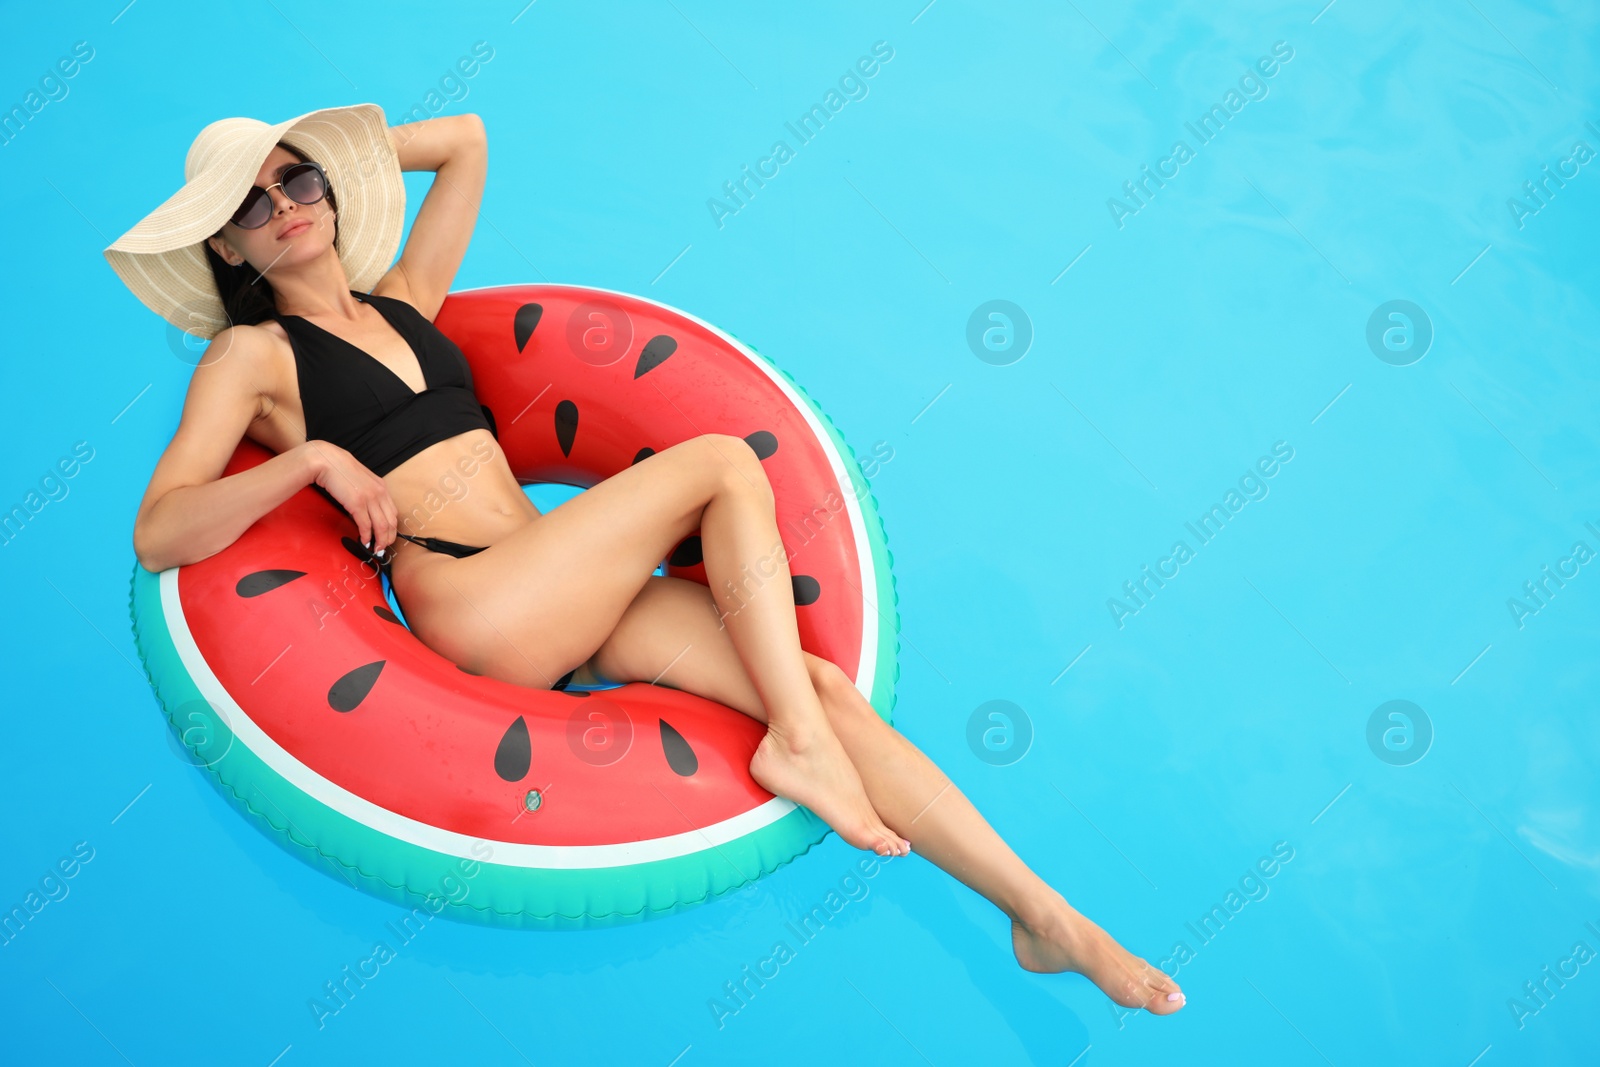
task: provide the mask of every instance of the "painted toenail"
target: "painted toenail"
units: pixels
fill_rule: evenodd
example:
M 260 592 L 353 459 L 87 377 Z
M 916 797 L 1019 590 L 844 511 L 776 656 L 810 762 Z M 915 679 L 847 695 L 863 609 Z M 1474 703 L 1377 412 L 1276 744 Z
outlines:
M 1182 994 L 1175 992 L 1167 994 L 1167 999 L 1168 1003 L 1182 999 Z

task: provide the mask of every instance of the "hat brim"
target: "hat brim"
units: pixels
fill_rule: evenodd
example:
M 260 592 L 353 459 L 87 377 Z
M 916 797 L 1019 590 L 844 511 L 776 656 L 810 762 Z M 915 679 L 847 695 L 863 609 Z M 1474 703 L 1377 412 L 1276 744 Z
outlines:
M 340 259 L 352 289 L 369 292 L 392 265 L 401 241 L 405 212 L 405 192 L 398 159 L 381 106 L 369 103 L 317 110 L 271 126 L 249 122 L 228 129 L 225 142 L 184 186 L 103 251 L 108 263 L 138 299 L 168 322 L 189 333 L 211 338 L 229 325 L 202 242 L 223 227 L 251 187 L 262 164 L 279 141 L 286 141 L 324 167 L 339 201 Z

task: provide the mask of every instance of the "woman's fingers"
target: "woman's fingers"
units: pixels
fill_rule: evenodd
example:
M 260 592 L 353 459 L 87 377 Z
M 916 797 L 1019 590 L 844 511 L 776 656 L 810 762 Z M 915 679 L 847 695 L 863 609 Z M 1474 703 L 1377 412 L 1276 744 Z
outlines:
M 374 486 L 370 510 L 376 544 L 373 547 L 385 549 L 395 540 L 394 507 L 385 483 L 381 479 L 377 479 Z
M 397 527 L 398 511 L 385 485 L 383 497 L 383 508 L 385 539 L 386 546 L 393 544 L 397 536 Z
M 388 514 L 387 494 L 383 493 L 373 506 L 372 513 L 376 543 L 375 548 L 386 549 L 394 542 L 394 525 Z
M 396 540 L 398 513 L 384 480 L 365 467 L 345 450 L 329 443 L 319 442 L 319 449 L 328 457 L 328 470 L 317 479 L 340 504 L 356 523 L 361 544 L 376 553 L 384 550 Z

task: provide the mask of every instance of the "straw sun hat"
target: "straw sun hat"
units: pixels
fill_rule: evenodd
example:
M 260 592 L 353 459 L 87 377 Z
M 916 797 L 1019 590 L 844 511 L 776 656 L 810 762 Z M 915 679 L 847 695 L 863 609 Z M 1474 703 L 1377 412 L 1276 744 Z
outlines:
M 229 325 L 203 243 L 229 220 L 255 182 L 260 167 L 281 139 L 324 168 L 339 205 L 339 257 L 352 289 L 365 292 L 375 286 L 393 262 L 401 238 L 405 211 L 405 193 L 397 154 L 388 136 L 384 112 L 378 105 L 367 103 L 318 110 L 272 125 L 250 118 L 225 118 L 209 124 L 198 134 L 185 157 L 185 185 L 103 251 L 112 268 L 144 304 L 183 331 L 210 339 Z

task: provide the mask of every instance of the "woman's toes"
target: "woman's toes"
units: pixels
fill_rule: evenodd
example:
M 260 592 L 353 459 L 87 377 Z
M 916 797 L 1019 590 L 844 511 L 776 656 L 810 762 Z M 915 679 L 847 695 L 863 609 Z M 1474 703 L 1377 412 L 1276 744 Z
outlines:
M 874 841 L 873 850 L 880 856 L 894 857 L 906 854 L 909 850 L 909 842 L 907 842 L 880 821 L 874 829 Z
M 1146 1008 L 1155 1014 L 1169 1014 L 1184 1006 L 1186 997 L 1169 978 L 1159 983 L 1152 981 Z

